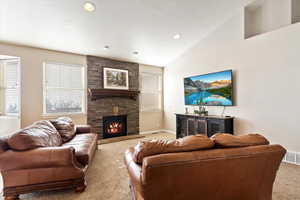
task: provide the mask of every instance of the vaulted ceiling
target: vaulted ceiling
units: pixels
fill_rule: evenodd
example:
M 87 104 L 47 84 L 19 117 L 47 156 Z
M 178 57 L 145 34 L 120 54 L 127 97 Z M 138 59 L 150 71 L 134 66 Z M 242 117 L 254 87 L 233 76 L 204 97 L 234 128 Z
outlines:
M 86 12 L 83 8 L 84 0 L 1 0 L 0 11 L 0 41 L 37 47 L 82 54 L 108 57 L 147 64 L 163 66 L 181 54 L 188 48 L 192 46 L 204 37 L 225 19 L 232 15 L 235 10 L 245 5 L 250 0 L 89 0 L 96 5 L 96 11 L 92 12 Z M 176 34 L 180 34 L 181 38 L 176 40 L 172 37 Z M 103 49 L 107 44 L 110 48 L 107 50 Z M 138 52 L 138 56 L 133 54 L 134 50 Z

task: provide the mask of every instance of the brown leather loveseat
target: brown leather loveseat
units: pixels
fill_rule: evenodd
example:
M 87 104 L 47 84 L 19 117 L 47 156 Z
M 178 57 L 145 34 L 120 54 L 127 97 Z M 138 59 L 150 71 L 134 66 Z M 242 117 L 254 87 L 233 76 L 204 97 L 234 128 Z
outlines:
M 177 140 L 165 141 L 161 140 L 145 141 L 141 142 L 133 148 L 128 149 L 125 154 L 125 161 L 130 177 L 130 186 L 134 200 L 272 200 L 272 189 L 278 168 L 286 151 L 281 145 L 269 145 L 269 142 L 262 136 L 255 134 L 240 136 L 234 136 L 227 134 L 219 134 L 209 138 L 202 135 L 190 136 Z
M 94 154 L 97 147 L 97 135 L 90 133 L 90 129 L 88 125 L 82 126 L 75 126 L 70 118 L 62 117 L 55 120 L 48 120 L 40 121 L 11 135 L 0 138 L 0 168 L 3 179 L 4 188 L 3 192 L 6 200 L 18 199 L 19 194 L 29 193 L 37 191 L 63 189 L 74 189 L 78 192 L 84 191 L 86 185 L 85 176 Z

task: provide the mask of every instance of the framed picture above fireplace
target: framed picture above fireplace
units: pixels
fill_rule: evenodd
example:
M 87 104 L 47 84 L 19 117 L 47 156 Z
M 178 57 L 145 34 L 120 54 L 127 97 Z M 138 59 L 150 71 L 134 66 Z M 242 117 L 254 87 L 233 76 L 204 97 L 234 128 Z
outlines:
M 105 67 L 103 69 L 103 81 L 104 81 L 103 85 L 104 89 L 118 89 L 127 90 L 129 89 L 128 70 L 117 69 Z

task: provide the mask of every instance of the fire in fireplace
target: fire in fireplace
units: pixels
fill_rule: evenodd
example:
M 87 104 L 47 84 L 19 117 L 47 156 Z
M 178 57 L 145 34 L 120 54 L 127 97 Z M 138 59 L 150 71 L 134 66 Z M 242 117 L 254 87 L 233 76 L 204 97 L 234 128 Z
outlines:
M 126 136 L 127 134 L 127 116 L 125 115 L 120 115 L 116 116 L 104 116 L 103 119 L 103 138 L 109 138 L 122 136 Z
M 107 132 L 110 134 L 116 134 L 120 132 L 121 130 L 122 132 L 122 123 L 118 122 L 113 122 L 109 124 Z

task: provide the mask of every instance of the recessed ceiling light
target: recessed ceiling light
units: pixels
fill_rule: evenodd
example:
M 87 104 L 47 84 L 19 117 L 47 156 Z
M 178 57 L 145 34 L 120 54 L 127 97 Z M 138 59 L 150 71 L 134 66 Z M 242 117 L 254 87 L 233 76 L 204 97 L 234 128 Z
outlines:
M 105 47 L 104 45 L 104 50 L 108 50 L 110 48 L 107 44 Z
M 134 51 L 133 53 L 134 55 L 138 55 L 140 53 L 138 51 Z
M 176 40 L 181 38 L 181 35 L 180 34 L 176 34 L 172 37 L 175 39 L 176 39 Z
M 89 12 L 94 12 L 96 9 L 96 7 L 94 3 L 88 1 L 84 3 L 83 6 L 84 10 L 88 11 Z

